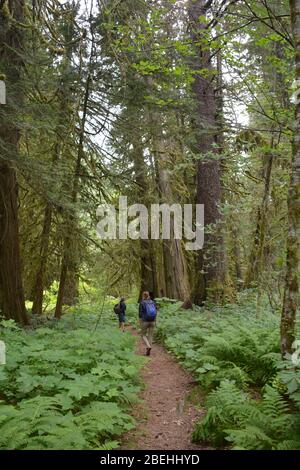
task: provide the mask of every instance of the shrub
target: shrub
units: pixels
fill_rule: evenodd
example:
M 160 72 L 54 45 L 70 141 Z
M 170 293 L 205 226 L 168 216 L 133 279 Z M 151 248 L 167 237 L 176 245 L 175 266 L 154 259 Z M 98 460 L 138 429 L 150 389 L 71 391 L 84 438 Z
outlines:
M 288 360 L 282 361 L 279 348 L 279 317 L 266 309 L 263 316 L 257 317 L 252 292 L 242 294 L 239 304 L 213 308 L 196 308 L 192 311 L 180 311 L 180 303 L 171 306 L 167 305 L 161 309 L 158 320 L 158 337 L 186 368 L 192 371 L 201 388 L 207 395 L 206 403 L 207 413 L 203 420 L 196 424 L 194 435 L 195 441 L 210 441 L 216 446 L 231 446 L 235 449 L 300 449 L 300 369 L 295 367 Z
M 76 315 L 66 314 L 59 323 L 51 321 L 47 326 L 27 331 L 21 330 L 11 323 L 2 322 L 1 337 L 6 343 L 7 357 L 7 364 L 0 367 L 0 420 L 1 426 L 0 449 L 64 449 L 115 448 L 118 444 L 116 438 L 135 425 L 128 413 L 132 404 L 136 402 L 140 384 L 137 376 L 144 359 L 134 354 L 135 340 L 131 335 L 120 333 L 110 319 L 110 312 L 105 312 L 106 320 L 95 332 L 97 316 L 93 314 L 81 314 L 77 311 Z

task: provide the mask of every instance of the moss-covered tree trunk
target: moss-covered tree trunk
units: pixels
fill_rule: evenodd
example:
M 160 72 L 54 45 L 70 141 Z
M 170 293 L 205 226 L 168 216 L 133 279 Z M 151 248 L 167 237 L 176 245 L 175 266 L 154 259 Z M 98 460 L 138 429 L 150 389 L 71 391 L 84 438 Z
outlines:
M 8 92 L 7 105 L 1 106 L 0 123 L 0 255 L 0 306 L 1 312 L 7 318 L 11 318 L 23 323 L 28 323 L 26 313 L 21 272 L 21 264 L 19 244 L 18 197 L 18 186 L 16 172 L 12 160 L 17 157 L 20 135 L 18 124 L 18 107 L 22 103 L 23 95 L 20 73 L 23 65 L 23 58 L 24 34 L 19 24 L 24 22 L 24 0 L 11 0 L 5 3 L 1 2 L 0 7 L 0 71 L 6 75 L 7 88 Z
M 50 202 L 46 202 L 46 205 L 44 215 L 42 234 L 41 233 L 40 250 L 38 264 L 34 287 L 34 298 L 32 308 L 32 313 L 41 315 L 43 310 L 43 303 L 44 281 L 45 273 L 46 271 L 50 237 L 52 214 L 52 208 Z
M 70 212 L 65 214 L 65 221 L 63 243 L 61 267 L 58 293 L 55 310 L 55 317 L 59 319 L 62 314 L 62 308 L 64 303 L 71 305 L 75 304 L 77 300 L 79 287 L 79 247 L 78 238 L 79 234 L 76 207 L 78 198 L 80 191 L 80 175 L 82 168 L 82 164 L 85 154 L 84 144 L 86 135 L 86 130 L 88 107 L 92 83 L 92 66 L 94 55 L 94 37 L 91 23 L 90 25 L 92 36 L 91 46 L 87 68 L 87 73 L 84 90 L 82 106 L 82 116 L 78 115 L 79 125 L 79 132 L 76 158 L 71 183 L 71 190 L 70 199 L 73 207 Z M 68 53 L 70 59 L 72 56 L 72 44 L 74 43 L 76 18 L 76 8 L 74 7 L 70 18 L 69 31 L 70 50 Z M 79 69 L 82 74 L 82 50 L 80 49 L 79 61 L 80 65 Z
M 209 2 L 205 0 L 189 0 L 189 14 L 191 37 L 195 45 L 195 53 L 191 60 L 191 67 L 195 72 L 194 76 L 195 80 L 193 88 L 195 99 L 195 146 L 194 150 L 200 157 L 197 163 L 197 204 L 204 204 L 205 214 L 204 224 L 206 231 L 204 248 L 200 251 L 198 261 L 198 280 L 195 295 L 196 303 L 201 304 L 208 298 L 215 302 L 219 302 L 223 299 L 225 284 L 225 266 L 224 243 L 219 223 L 221 219 L 219 208 L 221 200 L 221 190 L 219 156 L 217 135 L 218 131 L 216 99 L 214 91 L 210 49 L 207 39 L 206 22 L 202 20 L 206 15 Z
M 88 68 L 88 73 L 86 81 L 83 102 L 83 107 L 82 116 L 80 123 L 79 139 L 75 164 L 72 183 L 71 200 L 74 208 L 72 213 L 68 214 L 64 230 L 63 255 L 62 259 L 59 286 L 55 311 L 55 317 L 60 318 L 62 314 L 62 307 L 66 300 L 70 304 L 74 304 L 78 293 L 78 244 L 77 239 L 78 235 L 77 220 L 75 211 L 80 187 L 80 175 L 82 163 L 84 156 L 84 143 L 86 127 L 88 104 L 91 88 L 91 69 L 93 49 L 93 43 L 92 45 Z
M 141 282 L 140 287 L 139 300 L 141 299 L 143 291 L 150 291 L 156 298 L 158 295 L 157 270 L 156 261 L 156 255 L 153 241 L 150 239 L 140 239 L 141 261 Z M 143 148 L 141 141 L 141 136 L 137 130 L 136 131 L 132 138 L 132 142 L 133 150 L 132 155 L 134 166 L 135 176 L 137 187 L 138 202 L 147 206 L 149 201 L 149 182 L 152 181 L 147 174 L 147 166 L 144 159 Z
M 162 262 L 159 266 L 163 268 L 161 271 L 162 284 L 157 286 L 161 296 L 165 295 L 170 298 L 182 300 L 187 306 L 191 306 L 191 290 L 187 263 L 183 246 L 182 240 L 174 238 L 174 220 L 173 215 L 171 212 L 170 225 L 170 238 L 162 240 Z M 148 109 L 146 114 L 148 122 L 152 147 L 151 152 L 154 162 L 156 185 L 159 192 L 160 204 L 172 205 L 176 202 L 173 194 L 172 183 L 170 176 L 171 160 L 169 153 L 175 145 L 172 139 L 167 139 L 163 132 L 163 121 L 162 116 L 158 113 Z M 147 82 L 148 89 L 153 89 L 153 81 L 148 77 Z
M 180 299 L 190 304 L 191 294 L 187 264 L 181 240 L 174 238 L 174 220 L 171 213 L 171 228 L 170 239 L 166 239 L 162 240 L 163 250 L 164 275 L 166 287 L 166 294 L 169 298 Z M 163 136 L 155 136 L 153 139 L 153 144 L 156 162 L 160 195 L 160 202 L 171 205 L 175 203 L 168 170 L 169 159 L 168 150 L 172 148 L 172 143 L 163 140 Z
M 300 250 L 300 99 L 296 105 L 295 115 L 292 165 L 288 199 L 288 226 L 287 249 L 287 260 L 285 290 L 281 323 L 281 348 L 282 354 L 291 353 L 293 348 L 292 346 L 295 338 L 295 331 L 296 315 L 298 306 L 299 288 Z M 296 73 L 296 79 L 300 84 L 300 0 L 290 0 L 292 29 L 295 49 Z
M 55 172 L 57 163 L 62 159 L 66 158 L 67 149 L 66 140 L 70 131 L 72 119 L 72 115 L 70 112 L 72 98 L 70 88 L 72 84 L 70 78 L 71 55 L 72 53 L 71 46 L 66 48 L 61 77 L 58 89 L 58 120 L 56 130 L 55 142 L 52 160 L 51 170 Z M 43 226 L 40 241 L 40 253 L 35 280 L 34 291 L 34 297 L 32 309 L 32 313 L 37 314 L 42 314 L 45 277 L 47 269 L 52 221 L 54 210 L 50 200 L 46 200 L 43 218 Z
M 272 152 L 268 152 L 265 156 L 266 163 L 263 171 L 264 183 L 264 189 L 261 203 L 257 213 L 257 217 L 256 228 L 253 243 L 249 260 L 248 270 L 246 275 L 245 284 L 245 288 L 250 288 L 253 283 L 259 283 L 262 271 L 264 268 L 264 257 L 265 241 L 267 233 L 268 210 L 271 186 L 271 181 L 273 162 L 273 156 Z

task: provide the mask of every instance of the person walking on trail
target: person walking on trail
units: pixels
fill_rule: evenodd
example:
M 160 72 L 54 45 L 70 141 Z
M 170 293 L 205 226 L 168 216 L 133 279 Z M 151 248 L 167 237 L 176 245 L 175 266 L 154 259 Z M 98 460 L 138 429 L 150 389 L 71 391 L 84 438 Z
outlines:
M 119 323 L 119 327 L 122 332 L 125 332 L 126 313 L 126 308 L 125 299 L 124 297 L 121 297 L 120 302 L 114 306 L 114 310 L 116 314 L 117 316 L 118 314 Z
M 141 332 L 142 338 L 146 346 L 146 355 L 150 356 L 152 345 L 154 329 L 156 324 L 157 309 L 156 304 L 150 297 L 149 291 L 145 291 L 142 295 L 142 300 L 139 307 L 139 315 L 141 327 Z

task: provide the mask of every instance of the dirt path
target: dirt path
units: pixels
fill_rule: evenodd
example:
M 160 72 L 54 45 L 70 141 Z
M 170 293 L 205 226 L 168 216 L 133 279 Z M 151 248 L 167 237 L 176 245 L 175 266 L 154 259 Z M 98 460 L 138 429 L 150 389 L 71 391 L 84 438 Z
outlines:
M 150 359 L 142 371 L 142 377 L 145 383 L 145 388 L 141 394 L 142 404 L 137 406 L 133 414 L 138 423 L 136 428 L 125 436 L 122 447 L 123 450 L 127 449 L 144 450 L 148 449 L 155 450 L 197 450 L 205 448 L 191 443 L 191 436 L 195 420 L 204 414 L 203 410 L 197 411 L 188 397 L 193 387 L 192 382 L 192 377 L 185 371 L 180 366 L 166 351 L 163 347 L 157 344 L 153 344 Z M 145 347 L 141 339 L 138 343 L 138 353 L 144 355 Z M 137 335 L 136 331 L 132 329 L 132 334 Z

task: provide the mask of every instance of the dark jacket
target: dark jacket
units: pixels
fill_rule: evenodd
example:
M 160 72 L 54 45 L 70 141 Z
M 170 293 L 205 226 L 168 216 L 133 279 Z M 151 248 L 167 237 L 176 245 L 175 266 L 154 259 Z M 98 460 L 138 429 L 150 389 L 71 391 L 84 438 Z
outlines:
M 125 315 L 126 309 L 126 305 L 124 301 L 120 301 L 119 306 L 120 304 L 120 314 Z
M 120 323 L 124 323 L 126 321 L 125 317 L 126 309 L 126 305 L 124 301 L 120 301 L 119 306 L 120 310 L 118 314 L 119 320 Z

